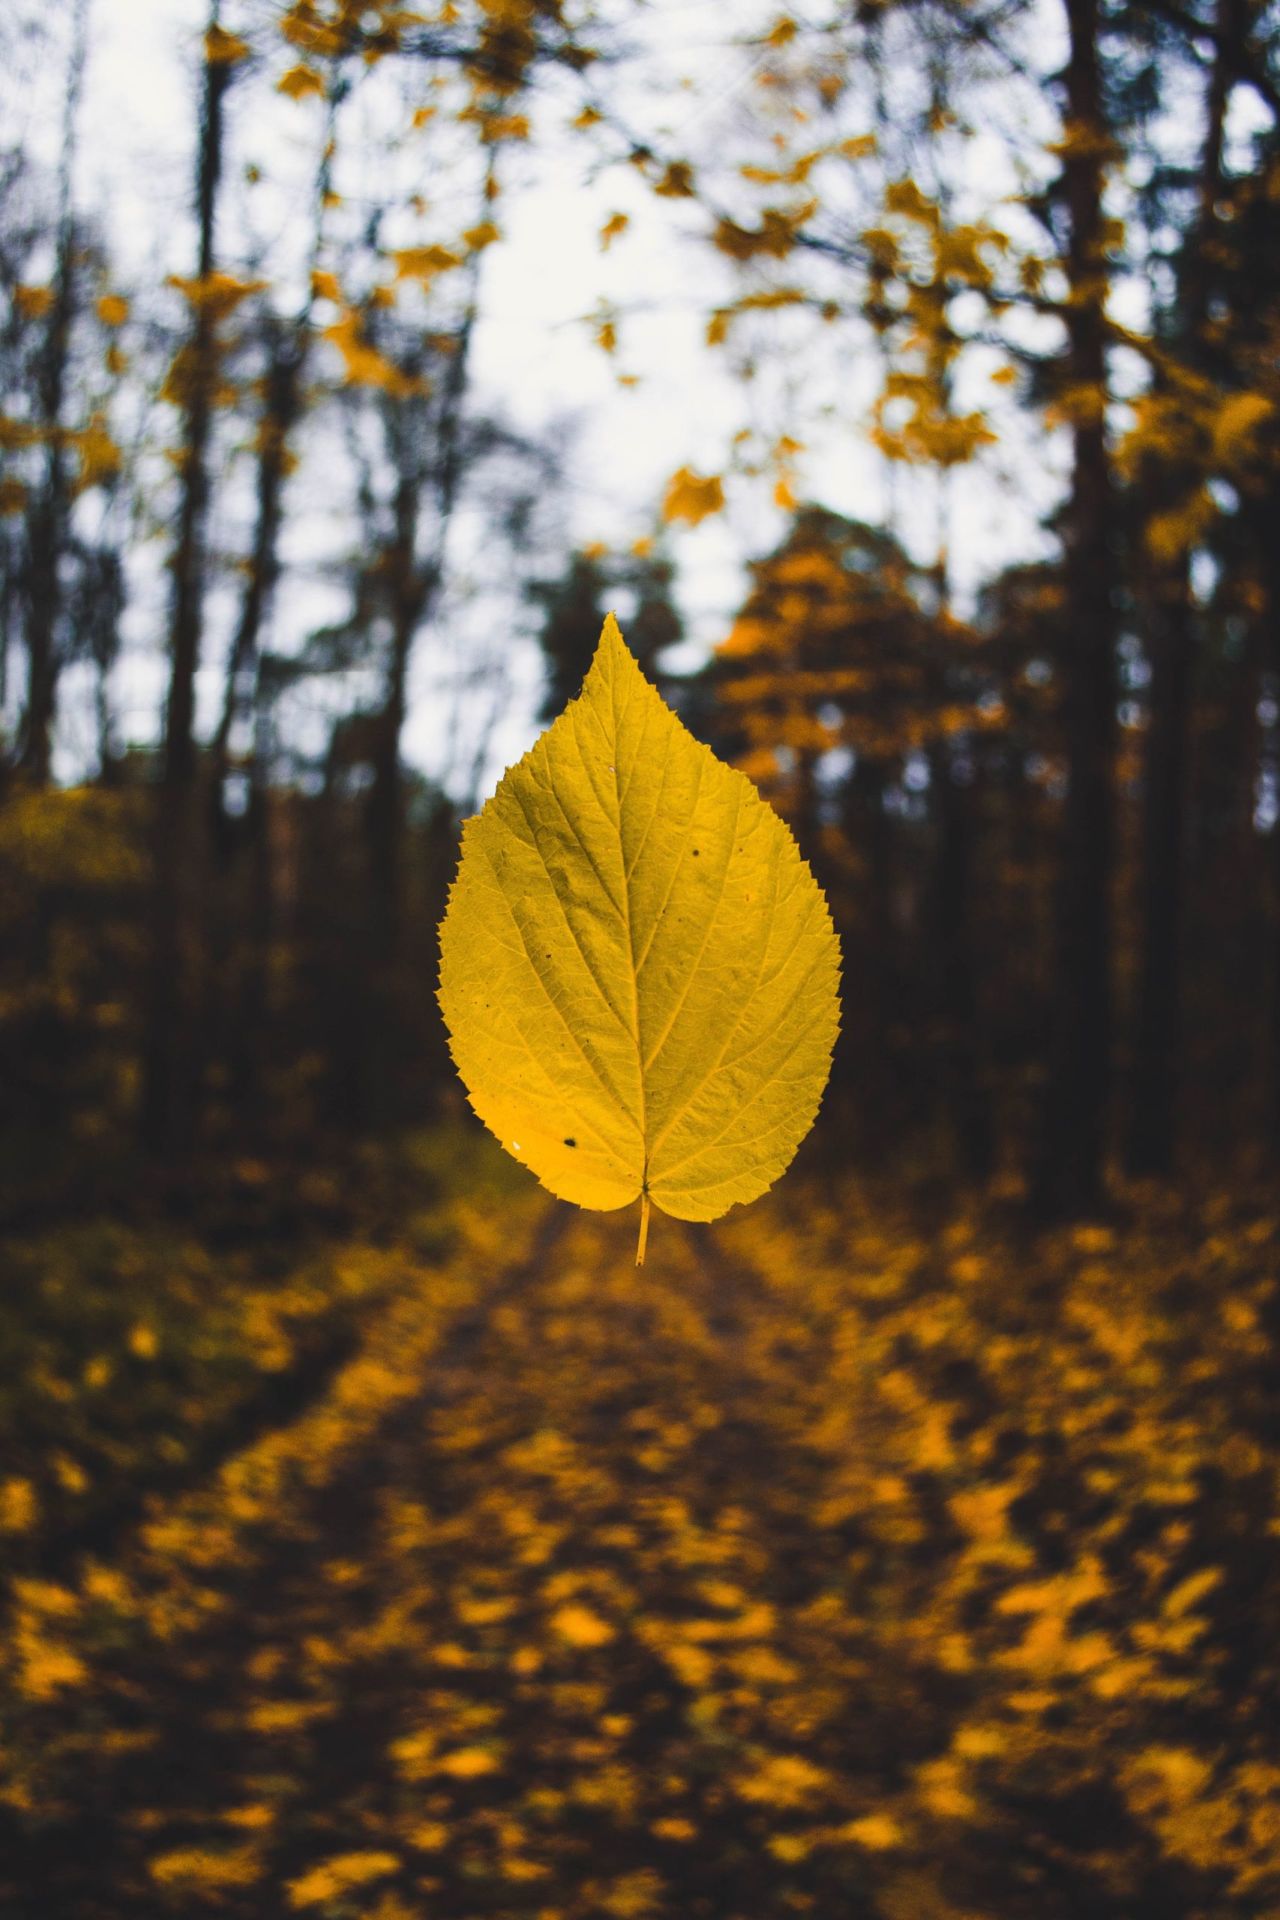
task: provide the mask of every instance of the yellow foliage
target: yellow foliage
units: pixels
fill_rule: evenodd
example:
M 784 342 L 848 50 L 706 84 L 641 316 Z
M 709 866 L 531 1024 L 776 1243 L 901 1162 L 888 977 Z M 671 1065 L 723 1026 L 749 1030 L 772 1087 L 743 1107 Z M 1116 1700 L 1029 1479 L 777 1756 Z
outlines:
M 40 1512 L 35 1489 L 28 1479 L 12 1476 L 0 1483 L 0 1532 L 19 1533 L 30 1531 L 36 1524 Z
M 426 390 L 422 377 L 407 374 L 382 354 L 365 338 L 362 318 L 358 312 L 349 309 L 340 321 L 323 330 L 322 337 L 333 345 L 341 355 L 345 382 L 350 385 L 365 385 L 379 388 L 395 397 L 403 397 Z
M 230 273 L 215 271 L 204 277 L 168 276 L 166 283 L 180 291 L 193 308 L 208 313 L 216 322 L 226 318 L 247 298 L 264 289 L 267 284 L 264 280 L 242 279 Z
M 34 285 L 18 283 L 14 288 L 12 297 L 15 310 L 24 318 L 41 318 L 51 309 L 54 299 L 53 289 L 46 285 Z
M 251 51 L 248 41 L 214 23 L 206 31 L 203 44 L 205 62 L 210 65 L 234 65 L 247 58 Z
M 774 208 L 764 209 L 758 228 L 747 228 L 726 217 L 718 221 L 712 236 L 717 249 L 741 263 L 761 257 L 782 259 L 794 250 L 798 233 L 815 210 L 817 204 L 811 201 L 791 211 Z
M 370 1882 L 398 1870 L 401 1864 L 398 1855 L 380 1850 L 370 1850 L 333 1856 L 319 1863 L 305 1874 L 291 1881 L 288 1887 L 289 1904 L 295 1909 L 322 1904 L 339 1898 L 354 1888 L 366 1886 Z
M 157 1884 L 165 1888 L 188 1889 L 197 1895 L 202 1888 L 215 1895 L 218 1889 L 248 1886 L 260 1879 L 263 1871 L 261 1860 L 249 1849 L 217 1850 L 195 1847 L 178 1849 L 153 1857 L 148 1863 L 148 1871 Z
M 347 49 L 347 39 L 340 24 L 328 24 L 320 18 L 315 0 L 295 0 L 280 22 L 280 31 L 287 40 L 305 53 L 325 57 L 339 56 Z M 352 27 L 359 25 L 359 13 L 353 8 L 349 15 Z M 340 21 L 346 5 L 338 13 Z
M 1216 510 L 1212 496 L 1206 486 L 1195 489 L 1178 507 L 1151 516 L 1145 525 L 1145 543 L 1155 559 L 1166 564 L 1173 563 L 1188 554 L 1204 536 L 1215 518 Z
M 440 274 L 462 266 L 462 256 L 450 249 L 438 244 L 430 244 L 394 251 L 397 279 L 412 278 L 427 286 Z
M 441 1756 L 438 1765 L 438 1771 L 459 1779 L 471 1779 L 497 1771 L 498 1761 L 493 1752 L 481 1747 L 466 1747 Z
M 76 484 L 79 492 L 114 478 L 120 470 L 122 463 L 121 450 L 108 431 L 104 414 L 94 411 L 87 425 L 74 437 L 80 463 Z
M 323 76 L 313 68 L 303 63 L 296 63 L 287 69 L 277 82 L 277 91 L 291 99 L 298 100 L 317 95 L 323 97 L 326 89 Z
M 725 504 L 723 482 L 719 475 L 702 476 L 692 469 L 684 467 L 672 475 L 668 483 L 662 507 L 663 518 L 667 521 L 684 520 L 693 525 L 699 524 L 702 520 L 723 510 Z
M 578 1604 L 562 1607 L 552 1616 L 550 1624 L 558 1637 L 575 1647 L 590 1648 L 606 1644 L 615 1637 L 612 1626 L 589 1608 Z
M 868 1814 L 848 1823 L 837 1831 L 839 1838 L 871 1851 L 884 1851 L 904 1846 L 906 1837 L 900 1823 L 887 1813 Z
M 1264 445 L 1273 446 L 1277 406 L 1274 398 L 1261 392 L 1247 391 L 1225 397 L 1218 408 L 1211 430 L 1214 457 L 1230 471 L 1255 454 Z
M 693 170 L 687 162 L 677 161 L 669 164 L 652 189 L 657 196 L 672 198 L 686 198 L 695 196 L 695 188 Z
M 829 1784 L 829 1775 L 798 1754 L 775 1754 L 763 1756 L 753 1772 L 734 1778 L 734 1790 L 744 1799 L 783 1809 L 798 1809 L 811 1803 Z

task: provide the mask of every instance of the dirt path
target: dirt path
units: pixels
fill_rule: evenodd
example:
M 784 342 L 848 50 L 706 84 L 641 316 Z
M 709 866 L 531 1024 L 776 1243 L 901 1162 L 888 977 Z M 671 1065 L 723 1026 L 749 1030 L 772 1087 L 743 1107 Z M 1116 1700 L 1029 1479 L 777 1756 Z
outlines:
M 117 1567 L 91 1568 L 72 1608 L 46 1593 L 29 1601 L 47 1656 L 83 1666 L 32 1703 L 17 1744 L 30 1802 L 0 1881 L 13 1920 L 142 1920 L 179 1913 L 418 1920 L 885 1915 L 887 1920 L 1245 1915 L 1253 1892 L 1163 1840 L 1160 1821 L 1224 1762 L 1198 1722 L 1202 1635 L 1141 1669 L 1137 1592 L 1113 1587 L 1129 1536 L 1076 1512 L 1085 1473 L 1030 1430 L 1050 1385 L 1032 1332 L 1000 1373 L 986 1353 L 1014 1336 L 895 1256 L 867 1272 L 766 1215 L 726 1236 L 664 1222 L 642 1277 L 632 1268 L 632 1223 L 553 1210 L 515 1232 L 497 1281 L 482 1248 L 448 1282 L 425 1274 L 306 1418 L 223 1470 L 217 1485 L 157 1518 Z M 1050 1496 L 1070 1515 L 1075 1551 L 1064 1556 Z M 1133 1703 L 1157 1667 L 1149 1711 Z

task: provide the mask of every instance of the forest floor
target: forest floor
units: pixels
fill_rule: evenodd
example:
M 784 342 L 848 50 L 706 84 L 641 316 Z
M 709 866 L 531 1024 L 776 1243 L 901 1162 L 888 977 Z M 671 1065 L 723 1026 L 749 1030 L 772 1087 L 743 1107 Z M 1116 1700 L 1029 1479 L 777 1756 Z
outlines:
M 1139 1222 L 1019 1242 L 961 1214 L 936 1231 L 848 1190 L 797 1179 L 711 1230 L 655 1217 L 646 1269 L 635 1271 L 633 1216 L 580 1215 L 482 1164 L 394 1238 L 343 1239 L 288 1271 L 87 1227 L 19 1249 L 28 1302 L 5 1332 L 0 1521 L 13 1576 L 0 1659 L 0 1913 L 13 1920 L 142 1920 L 178 1914 L 365 1920 L 754 1920 L 800 1913 L 907 1920 L 1221 1920 L 1280 1914 L 1280 1562 L 1276 1216 L 1239 1198 L 1150 1202 Z

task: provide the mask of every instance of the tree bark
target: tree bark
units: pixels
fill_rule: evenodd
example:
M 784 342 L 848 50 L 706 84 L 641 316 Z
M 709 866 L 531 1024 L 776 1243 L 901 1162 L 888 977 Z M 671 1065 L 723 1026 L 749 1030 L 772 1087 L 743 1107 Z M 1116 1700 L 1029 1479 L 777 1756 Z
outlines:
M 975 963 L 972 890 L 975 867 L 973 845 L 979 773 L 975 766 L 968 784 L 959 783 L 947 749 L 941 748 L 932 755 L 932 789 L 937 817 L 937 863 L 935 883 L 939 1012 L 941 1016 L 945 1090 L 955 1163 L 966 1179 L 980 1184 L 991 1176 L 995 1153 L 994 1124 L 978 1026 L 977 968 Z
M 408 686 L 414 641 L 437 596 L 444 577 L 444 547 L 463 469 L 462 429 L 470 347 L 478 311 L 478 260 L 475 256 L 467 306 L 449 360 L 436 428 L 436 458 L 430 470 L 436 531 L 434 551 L 424 559 L 418 555 L 418 524 L 424 502 L 424 479 L 407 421 L 389 416 L 399 475 L 393 510 L 392 538 L 383 559 L 391 624 L 391 643 L 383 701 L 373 728 L 372 779 L 365 819 L 369 866 L 371 961 L 370 979 L 371 1021 L 364 1070 L 366 1119 L 379 1126 L 391 1116 L 398 1003 L 397 991 L 402 927 L 404 800 L 401 789 L 400 744 L 407 712 Z
M 1065 75 L 1067 135 L 1063 180 L 1069 219 L 1066 377 L 1076 401 L 1071 482 L 1064 523 L 1065 637 L 1060 664 L 1068 779 L 1059 860 L 1052 1025 L 1040 1159 L 1034 1188 L 1038 1211 L 1046 1219 L 1077 1216 L 1096 1209 L 1103 1196 L 1110 1090 L 1112 1034 L 1112 953 L 1113 783 L 1117 622 L 1112 545 L 1113 482 L 1105 435 L 1105 265 L 1102 247 L 1102 197 L 1107 134 L 1099 71 L 1099 0 L 1065 0 L 1071 46 Z
M 1168 1177 L 1174 1170 L 1181 1057 L 1181 1012 L 1192 673 L 1196 626 L 1189 555 L 1156 570 L 1149 598 L 1148 650 L 1152 673 L 1145 749 L 1140 962 L 1132 1094 L 1126 1153 L 1127 1170 L 1135 1177 Z M 1222 153 L 1233 29 L 1239 20 L 1236 0 L 1218 0 L 1214 63 L 1209 79 L 1198 215 L 1185 244 L 1176 332 L 1183 354 L 1194 358 L 1202 336 L 1209 300 L 1208 252 L 1222 180 Z M 1198 475 L 1181 465 L 1156 479 L 1153 503 L 1164 510 L 1177 506 L 1197 483 Z
M 198 758 L 194 733 L 194 693 L 203 623 L 204 565 L 216 344 L 212 307 L 198 292 L 194 304 L 182 450 L 180 504 L 171 570 L 170 673 L 159 779 L 155 791 L 153 913 L 148 1027 L 145 1039 L 142 1120 L 144 1142 L 153 1152 L 169 1158 L 189 1144 L 195 1118 L 192 1017 L 193 934 L 202 842 L 197 794 Z M 197 167 L 198 282 L 205 284 L 214 267 L 216 207 L 222 156 L 223 102 L 229 71 L 225 63 L 206 60 Z M 210 26 L 217 25 L 218 0 L 212 0 Z
M 1280 1157 L 1280 820 L 1270 830 L 1271 920 L 1271 949 L 1270 953 L 1271 995 L 1266 1117 L 1268 1143 L 1274 1156 Z M 1262 543 L 1265 594 L 1266 656 L 1274 692 L 1280 689 L 1280 546 L 1275 537 L 1276 513 L 1280 508 L 1280 497 L 1273 497 L 1270 513 L 1264 517 L 1267 531 Z M 1280 783 L 1280 767 L 1275 776 Z
M 77 115 L 87 51 L 87 0 L 79 0 L 74 17 L 63 124 L 59 182 L 58 232 L 52 303 L 36 381 L 39 425 L 43 443 L 45 473 L 28 518 L 27 696 L 20 734 L 17 762 L 20 773 L 32 786 L 47 786 L 51 772 L 52 739 L 60 661 L 57 655 L 57 625 L 60 600 L 60 564 L 66 544 L 71 495 L 61 434 L 75 294 L 75 232 L 72 191 Z

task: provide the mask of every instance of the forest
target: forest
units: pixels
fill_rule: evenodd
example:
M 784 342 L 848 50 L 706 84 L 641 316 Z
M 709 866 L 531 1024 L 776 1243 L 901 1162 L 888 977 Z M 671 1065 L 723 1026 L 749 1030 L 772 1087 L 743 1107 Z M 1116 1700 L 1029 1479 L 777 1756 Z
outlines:
M 12 0 L 0 17 L 0 1909 L 18 1920 L 315 1914 L 319 1920 L 1276 1920 L 1280 1915 L 1280 173 L 1280 4 L 1266 0 L 230 0 Z M 823 893 L 840 950 L 839 1027 L 818 1118 L 773 1190 L 716 1218 L 644 1208 L 639 1269 L 634 1209 L 557 1199 L 486 1130 L 450 1008 L 440 929 L 500 778 L 578 698 L 611 612 L 641 672 L 696 740 L 749 781 Z M 683 829 L 675 765 L 639 757 L 661 831 Z M 516 977 L 495 948 L 473 956 L 496 994 Z

